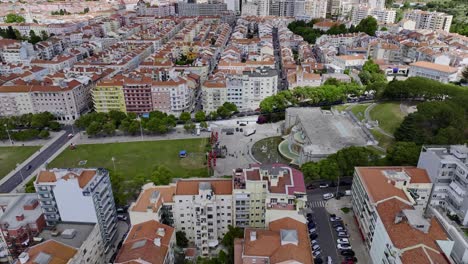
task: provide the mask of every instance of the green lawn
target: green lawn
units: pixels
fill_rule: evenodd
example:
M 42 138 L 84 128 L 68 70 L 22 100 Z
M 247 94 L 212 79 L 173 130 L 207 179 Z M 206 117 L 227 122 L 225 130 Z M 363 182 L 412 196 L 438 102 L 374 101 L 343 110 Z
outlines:
M 126 178 L 130 178 L 137 175 L 150 175 L 156 165 L 163 165 L 172 171 L 175 177 L 206 177 L 208 174 L 205 164 L 205 146 L 208 141 L 206 137 L 201 139 L 165 140 L 159 141 L 137 142 L 102 144 L 82 145 L 78 145 L 75 150 L 66 150 L 54 160 L 50 163 L 49 168 L 91 167 L 101 167 L 113 169 L 112 157 L 115 157 L 115 162 L 116 170 Z M 185 158 L 179 158 L 178 154 L 180 150 L 186 150 L 189 155 Z M 80 160 L 87 160 L 86 165 L 79 166 Z
M 38 150 L 41 146 L 26 146 L 24 147 L 0 147 L 0 178 L 2 178 L 8 174 L 9 172 L 15 168 L 17 163 L 21 163 Z
M 370 113 L 372 120 L 379 120 L 379 127 L 389 133 L 393 134 L 400 125 L 404 118 L 404 114 L 400 110 L 400 103 L 392 102 L 388 103 L 381 103 L 372 109 Z
M 386 149 L 392 145 L 394 141 L 395 140 L 383 134 L 376 130 L 372 129 L 370 129 L 370 131 L 373 135 L 375 139 L 379 142 L 379 146 Z
M 333 110 L 334 109 L 338 111 L 343 111 L 350 105 L 344 104 L 340 105 L 337 105 L 333 106 Z
M 351 112 L 361 121 L 365 118 L 365 114 L 364 113 L 366 109 L 369 105 L 370 104 L 359 104 L 357 105 L 356 105 L 351 108 Z

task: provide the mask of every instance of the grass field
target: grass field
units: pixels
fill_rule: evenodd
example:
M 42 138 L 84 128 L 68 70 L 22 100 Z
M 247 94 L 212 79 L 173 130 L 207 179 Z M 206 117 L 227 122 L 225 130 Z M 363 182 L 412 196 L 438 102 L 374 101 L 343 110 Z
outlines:
M 379 146 L 386 149 L 393 144 L 394 141 L 395 140 L 383 134 L 376 130 L 372 129 L 370 131 L 373 135 L 375 139 L 379 142 Z
M 12 170 L 15 168 L 17 163 L 21 163 L 38 150 L 41 146 L 28 146 L 26 147 L 0 147 L 0 178 L 2 178 L 8 174 Z
M 205 177 L 209 175 L 204 164 L 205 160 L 205 146 L 209 140 L 206 137 L 201 139 L 166 140 L 158 141 L 136 142 L 105 144 L 82 145 L 78 145 L 75 150 L 66 150 L 59 156 L 49 164 L 48 168 L 93 167 L 101 167 L 113 169 L 112 157 L 115 157 L 115 166 L 117 171 L 129 179 L 133 176 L 140 175 L 150 175 L 157 165 L 163 165 L 172 171 L 175 177 Z M 178 154 L 180 150 L 186 150 L 188 155 L 186 158 L 179 158 Z M 80 160 L 87 160 L 85 165 L 79 166 Z
M 333 106 L 333 110 L 334 109 L 338 111 L 343 111 L 350 105 L 344 104 L 340 105 L 337 105 Z
M 366 109 L 369 105 L 370 104 L 359 104 L 357 105 L 356 105 L 351 108 L 351 112 L 361 121 L 365 118 L 365 114 L 364 113 Z
M 393 134 L 400 125 L 404 118 L 404 114 L 400 111 L 400 104 L 395 102 L 388 103 L 383 103 L 379 104 L 371 110 L 370 115 L 373 120 L 379 120 L 379 127 L 389 133 Z

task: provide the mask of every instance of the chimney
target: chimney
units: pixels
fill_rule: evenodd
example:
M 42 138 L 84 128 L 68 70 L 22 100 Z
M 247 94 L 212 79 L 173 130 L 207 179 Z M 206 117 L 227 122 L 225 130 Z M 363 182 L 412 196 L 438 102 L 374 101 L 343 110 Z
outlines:
M 24 218 L 24 214 L 20 214 L 22 215 L 17 215 L 16 218 L 17 221 L 23 221 L 25 217 Z
M 164 237 L 165 235 L 165 229 L 163 228 L 158 228 L 157 233 L 158 236 Z
M 155 238 L 154 241 L 154 245 L 158 247 L 162 246 L 161 245 L 161 238 Z
M 26 252 L 22 252 L 19 256 L 18 258 L 21 264 L 25 264 L 29 259 L 29 254 Z
M 252 241 L 256 241 L 256 236 L 257 238 L 256 233 L 256 231 L 251 231 L 250 234 L 250 240 Z

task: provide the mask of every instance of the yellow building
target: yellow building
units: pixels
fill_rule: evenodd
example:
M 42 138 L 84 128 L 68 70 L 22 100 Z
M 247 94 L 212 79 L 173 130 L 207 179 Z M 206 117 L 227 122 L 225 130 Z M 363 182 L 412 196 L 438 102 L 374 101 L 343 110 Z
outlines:
M 96 112 L 108 112 L 114 110 L 126 112 L 126 108 L 124 95 L 123 88 L 123 80 L 118 80 L 113 79 L 111 80 L 104 80 L 97 84 L 95 88 L 92 91 L 92 96 L 94 105 Z

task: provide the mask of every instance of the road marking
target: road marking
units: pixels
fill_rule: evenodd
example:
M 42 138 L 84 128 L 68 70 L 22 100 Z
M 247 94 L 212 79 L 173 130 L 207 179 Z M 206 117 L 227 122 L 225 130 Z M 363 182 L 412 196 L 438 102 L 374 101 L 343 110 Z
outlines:
M 306 204 L 308 208 L 314 208 L 321 207 L 325 207 L 326 201 L 309 201 L 311 202 L 307 202 Z

